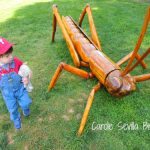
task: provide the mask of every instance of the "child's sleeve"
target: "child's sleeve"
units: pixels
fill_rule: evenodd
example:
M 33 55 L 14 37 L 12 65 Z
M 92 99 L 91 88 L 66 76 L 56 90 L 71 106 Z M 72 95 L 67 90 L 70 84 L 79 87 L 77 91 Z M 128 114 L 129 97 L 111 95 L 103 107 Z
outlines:
M 16 72 L 18 72 L 20 67 L 23 63 L 19 58 L 15 57 L 14 58 L 15 66 Z

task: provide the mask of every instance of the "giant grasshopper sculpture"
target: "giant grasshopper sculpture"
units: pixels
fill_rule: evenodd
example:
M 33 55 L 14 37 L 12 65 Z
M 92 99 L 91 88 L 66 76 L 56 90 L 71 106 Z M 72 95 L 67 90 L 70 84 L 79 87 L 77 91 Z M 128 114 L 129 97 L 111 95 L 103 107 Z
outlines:
M 147 29 L 148 25 L 150 21 L 150 8 L 148 8 L 145 18 L 141 33 L 139 37 L 136 45 L 133 51 L 123 58 L 119 62 L 115 63 L 107 56 L 103 52 L 99 41 L 94 23 L 90 6 L 88 5 L 84 8 L 80 16 L 78 25 L 70 16 L 63 17 L 65 16 L 60 17 L 57 6 L 53 4 L 53 25 L 52 42 L 54 42 L 54 38 L 56 30 L 56 25 L 58 23 L 62 31 L 64 38 L 66 41 L 72 58 L 75 66 L 71 66 L 63 62 L 60 63 L 55 73 L 50 82 L 48 89 L 49 91 L 54 87 L 57 80 L 62 70 L 65 70 L 73 74 L 77 75 L 86 79 L 96 77 L 98 80 L 98 84 L 94 86 L 90 93 L 83 116 L 81 122 L 77 135 L 81 135 L 87 120 L 88 115 L 94 98 L 94 94 L 99 90 L 102 85 L 106 88 L 109 93 L 113 95 L 118 97 L 123 96 L 128 94 L 136 89 L 136 82 L 146 81 L 150 79 L 150 74 L 146 74 L 137 76 L 131 76 L 129 73 L 139 64 L 141 64 L 143 68 L 146 68 L 146 64 L 143 59 L 150 53 L 150 48 L 147 49 L 145 53 L 141 56 L 138 52 L 139 49 Z M 86 13 L 87 13 L 91 32 L 92 37 L 90 39 L 84 32 L 81 27 L 82 22 Z M 87 72 L 77 67 L 84 66 L 90 68 L 91 72 Z M 120 67 L 120 65 L 126 62 L 127 61 L 129 62 L 123 71 Z M 133 65 L 133 60 L 137 60 Z

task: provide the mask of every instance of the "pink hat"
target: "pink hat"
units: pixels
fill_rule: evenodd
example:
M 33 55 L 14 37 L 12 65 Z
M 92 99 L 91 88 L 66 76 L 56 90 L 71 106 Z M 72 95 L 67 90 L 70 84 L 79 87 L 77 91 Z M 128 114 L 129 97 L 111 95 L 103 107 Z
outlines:
M 5 54 L 13 45 L 13 44 L 9 42 L 4 38 L 0 37 L 0 55 Z

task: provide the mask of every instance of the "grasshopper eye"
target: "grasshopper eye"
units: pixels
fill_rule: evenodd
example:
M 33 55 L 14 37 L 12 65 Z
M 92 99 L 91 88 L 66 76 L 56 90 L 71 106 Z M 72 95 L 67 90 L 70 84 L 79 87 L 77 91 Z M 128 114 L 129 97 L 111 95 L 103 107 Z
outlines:
M 112 77 L 111 79 L 110 77 L 110 81 L 116 89 L 120 88 L 122 84 L 121 79 L 116 77 Z
M 116 77 L 108 77 L 108 79 L 106 81 L 105 85 L 106 85 L 108 90 L 112 92 L 116 92 L 117 91 L 121 88 L 122 84 L 122 80 L 120 78 Z

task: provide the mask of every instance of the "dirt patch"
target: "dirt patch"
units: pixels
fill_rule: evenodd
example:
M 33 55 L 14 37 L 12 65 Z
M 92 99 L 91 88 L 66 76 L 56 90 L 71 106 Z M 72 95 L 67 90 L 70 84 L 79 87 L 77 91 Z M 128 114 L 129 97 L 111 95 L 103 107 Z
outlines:
M 14 142 L 12 133 L 8 133 L 7 135 L 8 139 L 8 144 L 13 144 Z
M 79 104 L 78 106 L 83 109 L 84 109 L 85 106 L 83 104 Z
M 73 114 L 75 112 L 73 108 L 70 108 L 68 111 L 68 113 Z
M 78 99 L 78 101 L 79 103 L 83 103 L 85 101 L 83 100 L 85 99 L 82 98 Z
M 62 117 L 65 121 L 69 121 L 70 119 L 70 117 L 66 115 L 63 115 Z
M 0 120 L 3 120 L 4 118 L 4 116 L 2 115 L 0 115 Z
M 82 96 L 85 100 L 88 98 L 88 94 L 86 93 L 82 93 L 81 97 Z
M 70 104 L 74 104 L 76 101 L 74 99 L 70 98 L 69 101 Z
M 7 120 L 5 119 L 9 117 L 5 115 L 4 115 L 0 115 L 0 121 Z
M 38 118 L 38 121 L 41 122 L 44 120 L 42 118 Z
M 79 114 L 76 114 L 76 119 L 79 120 L 80 120 L 82 116 L 81 113 L 77 113 Z
M 24 148 L 24 150 L 29 150 L 28 145 L 25 145 Z
M 50 121 L 54 118 L 52 116 L 49 116 L 48 120 Z

